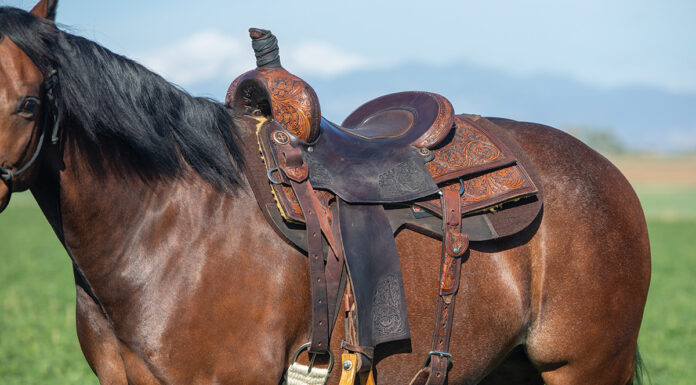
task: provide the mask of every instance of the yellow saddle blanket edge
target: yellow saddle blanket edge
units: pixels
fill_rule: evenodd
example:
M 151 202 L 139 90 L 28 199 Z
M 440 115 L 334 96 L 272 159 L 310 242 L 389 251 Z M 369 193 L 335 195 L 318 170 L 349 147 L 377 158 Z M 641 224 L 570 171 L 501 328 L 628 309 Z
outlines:
M 256 131 L 255 133 L 258 147 L 258 151 L 262 161 L 266 165 L 266 169 L 269 170 L 269 168 L 263 149 L 259 135 L 262 126 L 269 118 L 262 116 L 254 116 L 253 118 L 259 122 L 256 125 Z M 295 223 L 299 223 L 298 222 L 290 218 L 286 212 L 284 207 L 281 203 L 279 198 L 275 190 L 271 185 L 269 180 L 269 188 L 273 197 L 277 207 L 282 217 L 287 221 Z

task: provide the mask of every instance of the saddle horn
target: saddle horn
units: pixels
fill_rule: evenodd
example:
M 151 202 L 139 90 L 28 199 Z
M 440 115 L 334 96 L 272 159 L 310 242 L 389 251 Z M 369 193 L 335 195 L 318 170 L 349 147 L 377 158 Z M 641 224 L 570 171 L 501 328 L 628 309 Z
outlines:
M 288 132 L 305 143 L 312 143 L 318 138 L 321 113 L 318 98 L 312 87 L 300 78 L 290 73 L 281 66 L 277 39 L 270 30 L 255 28 L 250 28 L 249 32 L 257 63 L 257 68 L 243 74 L 233 81 L 227 92 L 226 103 L 236 114 L 264 117 L 278 121 Z
M 276 37 L 272 34 L 270 30 L 266 30 L 257 28 L 250 28 L 249 33 L 252 40 L 252 47 L 254 51 L 256 59 L 257 67 L 281 67 L 280 61 L 278 42 Z

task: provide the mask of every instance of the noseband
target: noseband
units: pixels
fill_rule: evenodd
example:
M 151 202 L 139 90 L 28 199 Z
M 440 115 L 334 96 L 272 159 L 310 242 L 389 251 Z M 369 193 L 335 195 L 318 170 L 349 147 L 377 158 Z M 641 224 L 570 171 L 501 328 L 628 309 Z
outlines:
M 10 195 L 13 191 L 14 179 L 29 169 L 37 160 L 42 149 L 45 135 L 48 126 L 52 123 L 51 143 L 55 145 L 58 141 L 58 132 L 60 120 L 56 100 L 56 95 L 55 90 L 58 85 L 58 74 L 57 70 L 50 68 L 49 73 L 43 82 L 44 96 L 44 101 L 43 118 L 40 127 L 41 133 L 34 153 L 28 162 L 17 171 L 13 171 L 9 168 L 0 167 L 0 178 L 4 181 L 8 188 Z

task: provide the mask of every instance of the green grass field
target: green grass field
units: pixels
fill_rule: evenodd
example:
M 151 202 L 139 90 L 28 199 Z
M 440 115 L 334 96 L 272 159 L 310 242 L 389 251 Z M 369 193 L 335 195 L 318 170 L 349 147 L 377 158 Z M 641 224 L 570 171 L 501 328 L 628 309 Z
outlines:
M 0 384 L 10 385 L 29 384 L 99 384 L 84 358 L 78 344 L 75 328 L 75 293 L 70 260 L 31 196 L 26 193 L 14 196 L 10 206 L 0 217 L 0 305 Z
M 81 353 L 75 331 L 74 290 L 71 265 L 67 256 L 29 194 L 20 194 L 13 198 L 11 206 L 0 217 L 0 359 L 0 384 L 98 384 Z M 651 239 L 653 262 L 653 277 L 639 342 L 653 384 L 692 384 L 696 376 L 696 367 L 693 357 L 696 351 L 696 187 L 683 187 L 671 188 L 646 187 L 637 189 L 646 211 Z

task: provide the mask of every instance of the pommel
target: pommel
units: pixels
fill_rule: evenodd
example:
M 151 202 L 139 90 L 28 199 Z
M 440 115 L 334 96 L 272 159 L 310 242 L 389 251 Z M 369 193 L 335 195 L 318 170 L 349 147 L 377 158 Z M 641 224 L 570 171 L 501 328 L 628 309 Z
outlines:
M 301 79 L 285 70 L 280 64 L 278 43 L 276 37 L 268 30 L 250 27 L 249 32 L 257 62 L 257 68 L 238 77 L 229 87 L 225 103 L 232 109 L 233 113 L 254 116 L 262 116 L 276 120 L 289 133 L 306 143 L 312 143 L 318 138 L 321 115 L 319 101 L 312 87 Z

